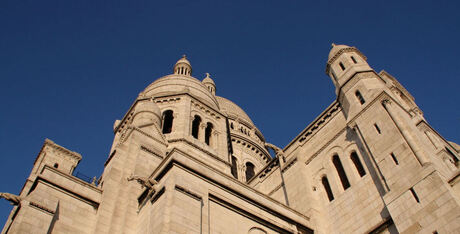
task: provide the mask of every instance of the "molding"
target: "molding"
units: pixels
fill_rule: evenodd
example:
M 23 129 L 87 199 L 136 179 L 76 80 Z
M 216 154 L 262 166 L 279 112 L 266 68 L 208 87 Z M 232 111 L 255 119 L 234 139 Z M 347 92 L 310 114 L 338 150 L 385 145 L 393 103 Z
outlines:
M 331 64 L 342 54 L 346 52 L 355 52 L 359 55 L 366 61 L 367 61 L 367 57 L 362 53 L 355 47 L 348 47 L 340 49 L 338 52 L 336 52 L 334 56 L 328 60 L 325 71 L 328 76 Z
M 163 156 L 156 152 L 156 151 L 149 148 L 143 145 L 141 145 L 140 148 L 141 150 L 151 154 L 161 159 L 163 159 Z
M 272 191 L 271 191 L 266 195 L 270 196 L 284 186 L 284 183 L 280 183 L 279 185 L 275 187 Z
M 173 143 L 178 142 L 182 142 L 186 143 L 191 146 L 207 154 L 218 161 L 219 161 L 231 167 L 231 164 L 228 162 L 220 158 L 216 155 L 207 150 L 206 150 L 191 142 L 183 138 L 180 138 L 176 139 L 171 139 L 167 142 Z M 177 149 L 176 147 L 175 149 Z
M 297 157 L 294 158 L 285 164 L 286 165 L 282 168 L 281 172 L 282 170 L 282 174 L 283 173 L 293 166 L 298 160 L 297 161 Z
M 51 215 L 54 215 L 55 213 L 56 212 L 44 206 L 34 202 L 29 202 L 29 205 L 42 211 Z

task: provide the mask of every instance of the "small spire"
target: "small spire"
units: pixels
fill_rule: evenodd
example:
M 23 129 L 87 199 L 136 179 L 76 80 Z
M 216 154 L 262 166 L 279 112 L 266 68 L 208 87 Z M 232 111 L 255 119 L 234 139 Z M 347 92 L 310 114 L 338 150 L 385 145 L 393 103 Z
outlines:
M 182 58 L 186 59 L 186 55 L 184 54 L 183 53 Z
M 331 46 L 334 47 L 337 45 L 334 43 L 332 43 Z
M 205 79 L 206 78 L 210 78 L 210 74 L 209 73 L 205 73 L 206 75 Z

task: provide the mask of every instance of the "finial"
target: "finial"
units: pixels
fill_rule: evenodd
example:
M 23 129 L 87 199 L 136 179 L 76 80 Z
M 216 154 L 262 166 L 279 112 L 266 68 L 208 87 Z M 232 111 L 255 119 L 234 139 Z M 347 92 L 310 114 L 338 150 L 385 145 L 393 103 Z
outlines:
M 186 55 L 184 54 L 183 53 L 182 58 L 186 59 Z
M 205 73 L 206 75 L 205 79 L 206 78 L 210 78 L 210 74 L 209 73 Z
M 332 48 L 333 47 L 337 45 L 334 43 L 331 44 Z

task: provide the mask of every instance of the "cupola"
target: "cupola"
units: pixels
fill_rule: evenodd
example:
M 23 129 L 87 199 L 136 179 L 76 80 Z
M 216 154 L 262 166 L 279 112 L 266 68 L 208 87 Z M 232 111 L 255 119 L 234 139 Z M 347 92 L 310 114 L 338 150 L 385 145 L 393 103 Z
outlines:
M 216 91 L 216 86 L 214 82 L 211 78 L 209 73 L 206 73 L 206 77 L 204 78 L 202 82 L 213 95 L 215 95 Z
M 190 62 L 187 60 L 186 55 L 183 55 L 183 57 L 177 61 L 174 67 L 174 74 L 180 75 L 191 76 L 192 72 L 192 68 Z

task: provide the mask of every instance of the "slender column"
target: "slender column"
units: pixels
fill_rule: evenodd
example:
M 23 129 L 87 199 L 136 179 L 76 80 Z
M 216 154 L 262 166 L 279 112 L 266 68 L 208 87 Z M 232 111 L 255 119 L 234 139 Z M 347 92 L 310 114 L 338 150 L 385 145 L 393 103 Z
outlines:
M 384 108 L 387 112 L 393 121 L 403 137 L 413 152 L 415 156 L 419 163 L 423 166 L 428 163 L 429 163 L 428 158 L 425 154 L 424 151 L 422 151 L 412 135 L 411 134 L 407 129 L 407 127 L 405 127 L 404 122 L 397 112 L 394 108 L 391 101 L 389 100 L 383 100 L 382 104 Z

